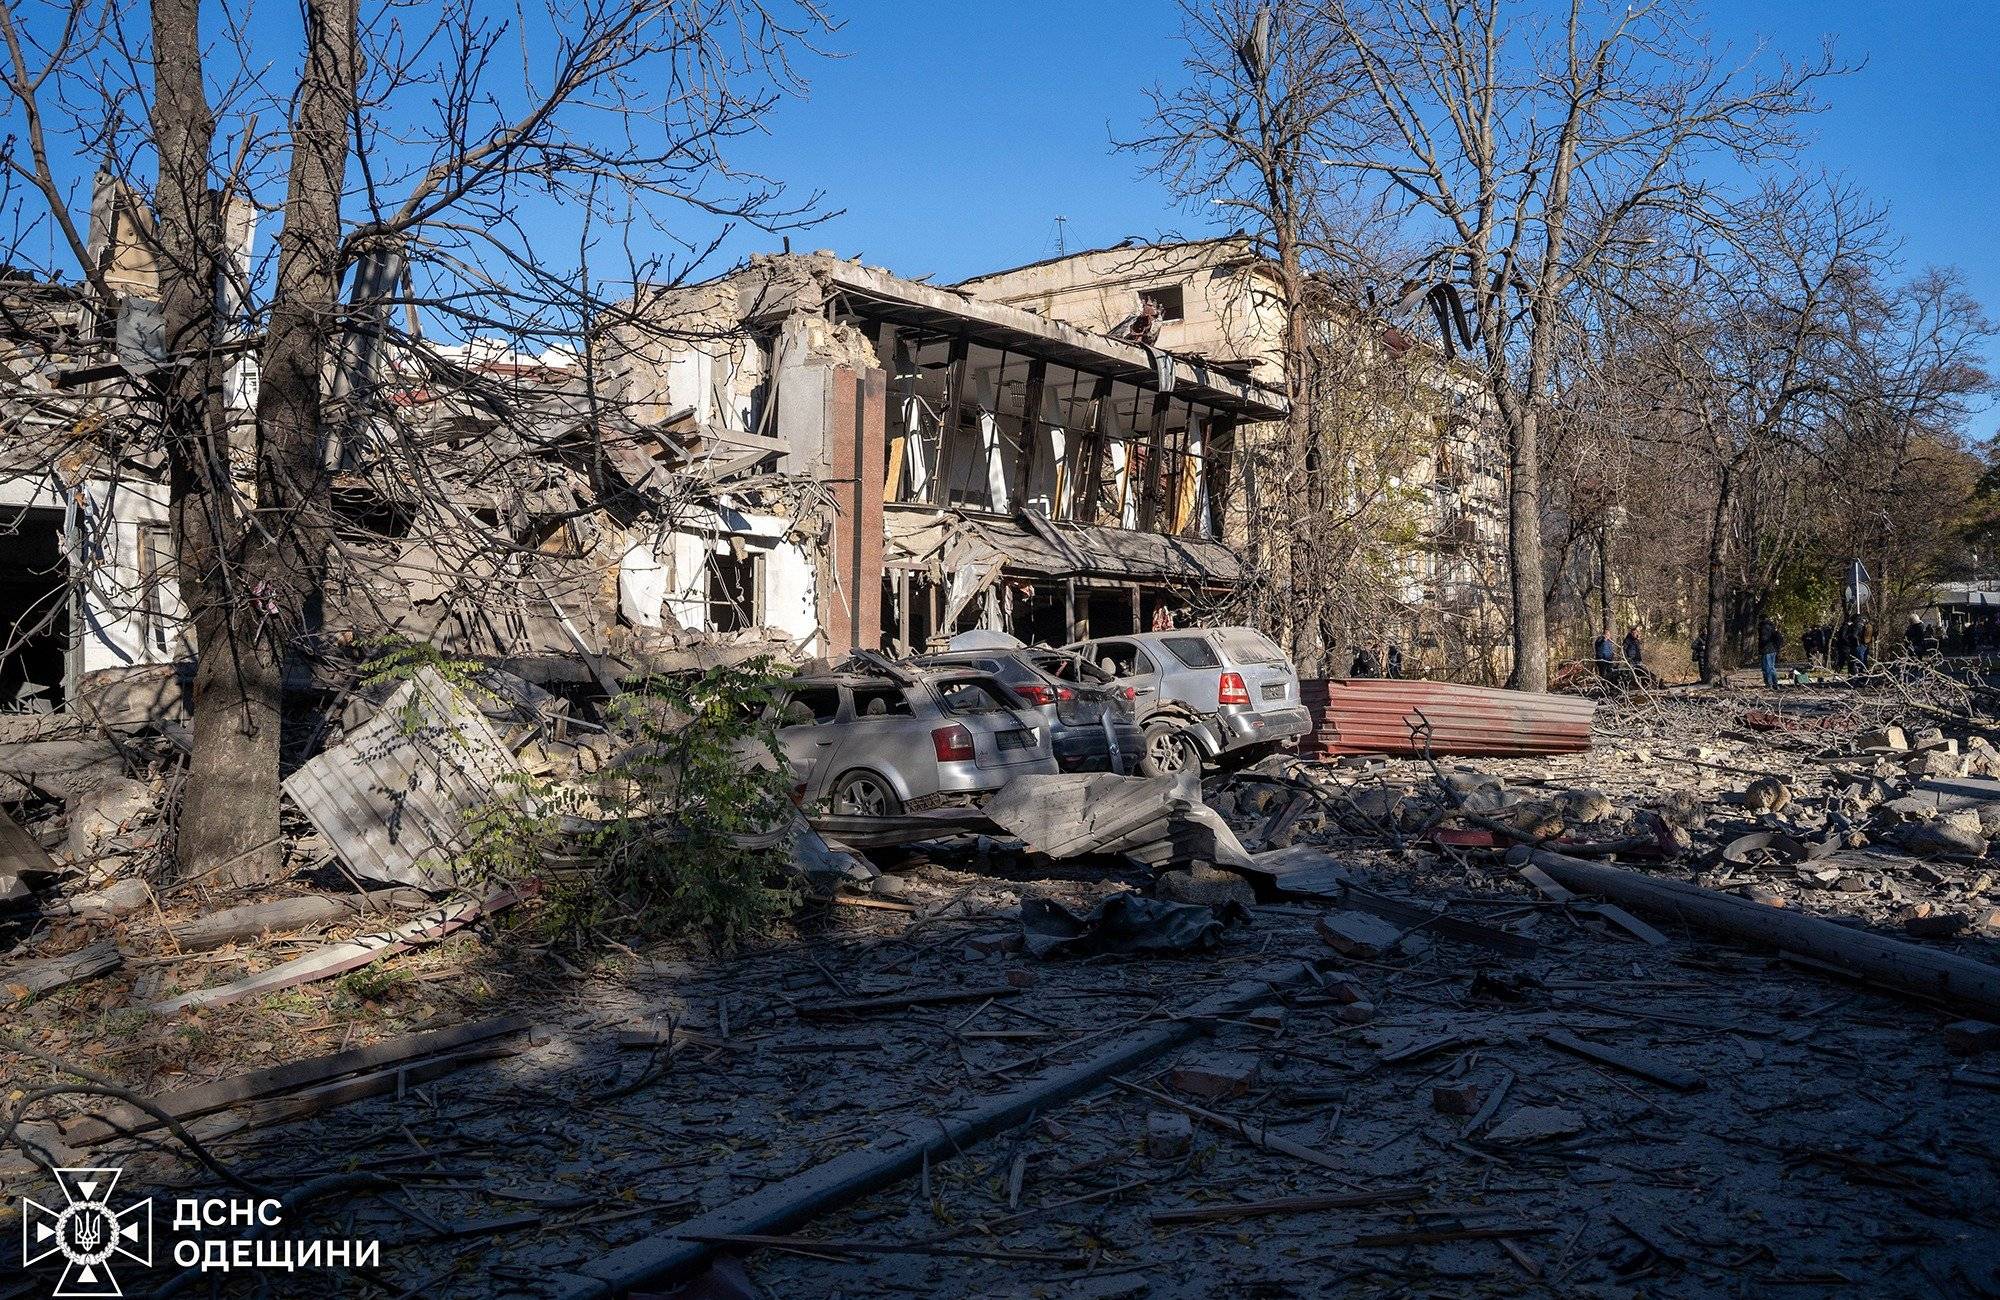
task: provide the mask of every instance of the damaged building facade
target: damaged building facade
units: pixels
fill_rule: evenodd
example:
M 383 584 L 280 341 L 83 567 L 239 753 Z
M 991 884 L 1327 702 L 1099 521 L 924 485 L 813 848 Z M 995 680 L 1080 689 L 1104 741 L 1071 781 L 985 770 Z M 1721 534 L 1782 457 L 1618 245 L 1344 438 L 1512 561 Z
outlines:
M 1371 411 L 1400 443 L 1403 465 L 1393 485 L 1414 503 L 1413 543 L 1394 559 L 1403 626 L 1391 635 L 1432 658 L 1450 645 L 1452 674 L 1503 676 L 1506 650 L 1506 454 L 1504 440 L 1481 376 L 1431 339 L 1428 322 L 1395 322 L 1380 313 L 1326 313 L 1312 322 L 1313 342 L 1342 357 L 1360 351 L 1400 367 L 1406 380 L 1401 394 L 1384 398 Z M 1155 336 L 1154 346 L 1280 391 L 1288 391 L 1284 345 L 1289 307 L 1275 267 L 1242 235 L 1175 243 L 1135 243 L 1075 253 L 971 278 L 956 287 L 982 300 L 1016 307 L 1094 332 L 1130 329 L 1145 303 L 1153 306 L 1144 328 Z M 1239 449 L 1282 448 L 1281 429 L 1267 424 L 1239 428 Z M 1253 526 L 1254 484 L 1229 512 L 1228 536 L 1241 542 Z M 1242 475 L 1254 479 L 1258 456 L 1246 453 Z
M 763 256 L 707 284 L 643 291 L 591 343 L 592 364 L 605 398 L 640 426 L 678 418 L 704 433 L 719 486 L 746 469 L 820 486 L 825 516 L 816 533 L 787 518 L 727 505 L 675 517 L 671 537 L 626 555 L 658 576 L 662 617 L 692 632 L 748 617 L 823 655 L 876 646 L 916 650 L 956 630 L 982 626 L 1053 643 L 1194 621 L 1221 607 L 1244 577 L 1225 525 L 1240 428 L 1283 418 L 1283 396 L 1237 373 L 825 254 Z M 651 592 L 627 617 L 652 617 Z
M 106 364 L 133 330 L 81 289 L 38 281 L 0 268 L 0 713 L 40 714 L 69 708 L 92 675 L 171 662 L 184 652 L 182 605 L 172 575 L 172 551 L 162 457 L 131 431 L 131 391 L 117 367 Z M 105 187 L 92 211 L 88 239 L 109 284 L 132 301 L 146 302 L 157 287 L 152 259 L 130 237 L 144 218 L 121 191 Z

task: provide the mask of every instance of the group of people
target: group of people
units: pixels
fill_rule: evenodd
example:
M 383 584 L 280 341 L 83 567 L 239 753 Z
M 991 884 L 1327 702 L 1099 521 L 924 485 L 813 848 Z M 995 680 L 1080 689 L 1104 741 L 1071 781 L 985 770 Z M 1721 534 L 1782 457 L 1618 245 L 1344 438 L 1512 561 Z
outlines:
M 1837 625 L 1821 625 L 1810 628 L 1801 634 L 1801 646 L 1813 667 L 1830 668 L 1857 674 L 1867 671 L 1873 656 L 1876 631 L 1872 621 L 1861 615 L 1849 615 Z M 1777 658 L 1784 645 L 1783 633 L 1770 617 L 1760 620 L 1757 637 L 1763 678 L 1766 687 L 1774 689 L 1778 686 Z
M 1391 642 L 1385 645 L 1383 654 L 1378 657 L 1373 647 L 1365 644 L 1358 646 L 1348 675 L 1351 678 L 1379 678 L 1400 679 L 1403 674 L 1403 656 L 1399 645 Z
M 1635 668 L 1644 666 L 1644 646 L 1639 630 L 1634 627 L 1627 630 L 1622 645 L 1623 658 L 1628 665 Z M 1616 662 L 1621 648 L 1613 643 L 1609 631 L 1601 631 L 1595 642 L 1594 653 L 1596 661 L 1602 666 Z

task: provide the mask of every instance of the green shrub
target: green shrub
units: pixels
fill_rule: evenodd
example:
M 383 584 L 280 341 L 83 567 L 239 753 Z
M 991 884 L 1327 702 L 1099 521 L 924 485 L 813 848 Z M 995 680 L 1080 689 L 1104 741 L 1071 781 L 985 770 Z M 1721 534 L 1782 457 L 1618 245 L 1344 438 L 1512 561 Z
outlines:
M 613 727 L 631 741 L 614 771 L 599 778 L 593 818 L 573 818 L 589 809 L 588 791 L 535 778 L 522 778 L 517 789 L 501 793 L 467 823 L 471 847 L 462 868 L 483 879 L 539 879 L 538 927 L 565 946 L 587 947 L 604 938 L 689 937 L 723 949 L 767 928 L 796 905 L 797 894 L 788 884 L 773 883 L 788 867 L 795 811 L 790 804 L 791 778 L 778 759 L 771 705 L 777 676 L 768 660 L 687 677 L 651 679 L 611 701 Z

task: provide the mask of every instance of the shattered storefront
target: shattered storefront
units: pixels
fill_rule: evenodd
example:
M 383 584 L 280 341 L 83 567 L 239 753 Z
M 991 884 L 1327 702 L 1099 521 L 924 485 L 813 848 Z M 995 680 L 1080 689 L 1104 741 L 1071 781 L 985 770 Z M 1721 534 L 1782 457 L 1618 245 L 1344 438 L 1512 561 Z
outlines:
M 762 257 L 717 282 L 654 292 L 631 305 L 646 329 L 608 332 L 597 353 L 609 387 L 628 411 L 661 413 L 688 402 L 717 439 L 749 439 L 749 454 L 768 449 L 772 472 L 821 482 L 831 498 L 813 555 L 812 597 L 823 651 L 882 646 L 915 649 L 959 629 L 988 626 L 1049 643 L 1193 620 L 1225 599 L 1245 577 L 1234 551 L 1220 540 L 1237 424 L 1283 417 L 1281 396 L 1204 365 L 822 254 Z M 718 553 L 740 534 L 695 532 L 705 549 Z M 770 591 L 769 568 L 752 578 Z M 690 341 L 662 349 L 667 336 Z

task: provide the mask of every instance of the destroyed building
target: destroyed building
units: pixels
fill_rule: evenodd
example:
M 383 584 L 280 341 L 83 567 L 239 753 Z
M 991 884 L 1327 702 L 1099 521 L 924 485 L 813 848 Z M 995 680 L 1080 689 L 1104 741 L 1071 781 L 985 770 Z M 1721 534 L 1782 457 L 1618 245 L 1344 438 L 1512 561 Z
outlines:
M 1224 526 L 1240 428 L 1284 417 L 1284 397 L 1237 372 L 816 252 L 766 256 L 707 284 L 642 291 L 591 343 L 593 366 L 604 394 L 639 424 L 679 418 L 698 432 L 719 480 L 748 466 L 823 484 L 831 498 L 823 535 L 805 538 L 784 519 L 718 499 L 707 511 L 683 514 L 659 547 L 631 546 L 623 565 L 661 574 L 663 613 L 687 629 L 717 629 L 739 619 L 767 625 L 828 654 L 881 644 L 915 649 L 955 630 L 981 626 L 1054 643 L 1198 619 L 1223 604 L 1244 576 Z
M 0 271 L 0 713 L 41 713 L 62 710 L 77 694 L 86 674 L 168 662 L 181 652 L 181 602 L 173 582 L 163 457 L 131 428 L 131 391 L 113 357 L 131 348 L 132 319 L 118 320 L 84 290 Z M 92 213 L 91 244 L 115 289 L 144 302 L 156 284 L 150 257 L 115 238 L 138 224 L 137 210 L 103 197 Z
M 1503 671 L 1506 640 L 1506 451 L 1482 378 L 1453 355 L 1452 339 L 1423 322 L 1421 303 L 1414 318 L 1400 322 L 1392 311 L 1326 310 L 1312 321 L 1318 339 L 1337 352 L 1370 350 L 1407 368 L 1414 398 L 1382 401 L 1378 415 L 1403 443 L 1407 464 L 1398 477 L 1415 503 L 1415 541 L 1396 558 L 1403 640 L 1420 648 L 1436 644 L 1450 624 L 1450 639 L 1472 659 L 1492 660 L 1488 671 Z M 1284 342 L 1289 308 L 1275 266 L 1241 234 L 1179 243 L 1136 243 L 1074 253 L 973 277 L 956 286 L 981 300 L 1010 305 L 1089 330 L 1152 333 L 1156 347 L 1286 391 Z M 1279 428 L 1261 424 L 1238 429 L 1239 445 L 1282 448 Z M 1351 288 L 1328 285 L 1330 301 L 1350 301 Z M 1239 514 L 1231 529 L 1247 530 L 1254 522 Z

